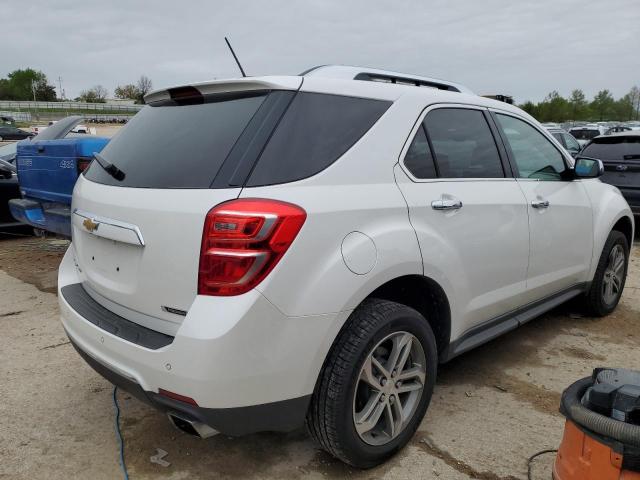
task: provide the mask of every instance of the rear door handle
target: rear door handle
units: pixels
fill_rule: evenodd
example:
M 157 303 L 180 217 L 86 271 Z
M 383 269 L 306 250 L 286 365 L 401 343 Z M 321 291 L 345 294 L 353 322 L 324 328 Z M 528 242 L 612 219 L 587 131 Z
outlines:
M 460 200 L 448 199 L 439 199 L 431 202 L 431 205 L 434 210 L 439 210 L 444 211 L 461 209 L 463 205 Z
M 545 200 L 535 200 L 531 202 L 532 207 L 538 209 L 544 209 L 548 208 L 550 204 L 549 201 Z

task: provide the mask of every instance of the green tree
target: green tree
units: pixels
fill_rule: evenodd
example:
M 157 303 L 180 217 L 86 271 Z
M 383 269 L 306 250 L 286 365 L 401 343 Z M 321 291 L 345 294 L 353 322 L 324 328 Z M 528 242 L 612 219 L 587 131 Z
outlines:
M 0 79 L 0 99 L 15 100 L 34 100 L 34 94 L 37 101 L 56 101 L 56 96 L 55 87 L 49 84 L 46 76 L 43 72 L 29 68 L 15 70 L 7 75 L 7 79 Z
M 633 86 L 630 91 L 627 95 L 632 108 L 632 115 L 629 119 L 640 120 L 640 88 L 637 86 Z
M 130 84 L 119 86 L 114 90 L 115 97 L 121 99 L 127 99 L 136 100 L 140 98 L 140 93 L 136 85 Z
M 545 122 L 561 122 L 567 119 L 569 115 L 569 102 L 561 96 L 557 91 L 551 91 L 538 107 L 539 120 Z
M 519 108 L 520 108 L 532 116 L 536 118 L 539 116 L 538 113 L 538 109 L 537 105 L 530 101 L 525 102 L 525 103 L 520 105 Z
M 591 103 L 590 107 L 593 112 L 600 121 L 607 119 L 611 119 L 613 117 L 615 110 L 615 101 L 609 90 L 605 89 L 598 92 Z
M 588 103 L 584 94 L 582 90 L 576 89 L 571 92 L 571 95 L 568 101 L 569 103 L 571 120 L 584 120 L 588 118 Z
M 81 91 L 80 95 L 77 100 L 82 101 L 89 103 L 105 103 L 108 92 L 102 85 L 97 85 L 89 89 Z

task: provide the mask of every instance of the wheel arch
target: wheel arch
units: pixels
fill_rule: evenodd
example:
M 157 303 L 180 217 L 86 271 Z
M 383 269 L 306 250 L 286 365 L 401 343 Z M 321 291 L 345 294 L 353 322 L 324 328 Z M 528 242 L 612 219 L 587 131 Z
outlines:
M 434 280 L 423 275 L 414 274 L 397 277 L 382 284 L 369 294 L 364 300 L 374 298 L 388 300 L 408 306 L 422 314 L 429 324 L 434 334 L 438 351 L 438 355 L 441 360 L 449 345 L 451 336 L 451 310 L 448 298 L 443 288 Z
M 614 225 L 613 224 L 612 230 L 619 231 L 624 234 L 628 243 L 630 249 L 633 244 L 633 233 L 634 235 L 633 226 L 633 222 L 631 218 L 627 216 L 623 216 L 618 219 Z

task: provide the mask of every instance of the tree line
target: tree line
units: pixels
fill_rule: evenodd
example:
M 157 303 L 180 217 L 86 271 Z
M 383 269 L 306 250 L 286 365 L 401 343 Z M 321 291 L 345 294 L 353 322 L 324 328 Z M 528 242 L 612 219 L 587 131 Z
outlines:
M 556 91 L 549 93 L 542 102 L 536 103 L 528 101 L 518 106 L 530 114 L 540 122 L 563 122 L 572 120 L 585 121 L 627 121 L 640 119 L 640 90 L 639 86 L 634 86 L 627 94 L 616 100 L 609 90 L 600 90 L 590 102 L 582 91 L 578 89 L 572 91 L 569 98 L 565 98 Z
M 564 98 L 556 91 L 551 92 L 539 103 L 528 101 L 518 106 L 542 122 L 563 122 L 568 120 L 589 121 L 619 121 L 640 120 L 640 87 L 634 86 L 627 94 L 616 100 L 609 90 L 600 90 L 590 102 L 581 89 L 573 90 L 568 98 Z M 6 78 L 0 78 L 0 100 L 24 100 L 57 101 L 58 97 L 54 86 L 50 84 L 44 73 L 30 68 L 11 71 Z M 116 99 L 133 100 L 137 103 L 144 104 L 144 97 L 152 88 L 152 80 L 142 74 L 136 82 L 117 86 L 113 93 Z M 100 84 L 81 91 L 75 100 L 93 103 L 104 103 L 111 93 Z
M 0 78 L 0 100 L 33 101 L 59 101 L 55 87 L 49 83 L 47 76 L 42 72 L 30 68 L 14 70 L 8 74 L 6 78 Z M 144 96 L 152 90 L 152 80 L 142 74 L 135 83 L 120 85 L 114 91 L 115 99 L 132 100 L 140 104 L 144 104 Z M 96 85 L 81 91 L 79 96 L 73 100 L 93 103 L 105 103 L 110 93 L 103 85 Z

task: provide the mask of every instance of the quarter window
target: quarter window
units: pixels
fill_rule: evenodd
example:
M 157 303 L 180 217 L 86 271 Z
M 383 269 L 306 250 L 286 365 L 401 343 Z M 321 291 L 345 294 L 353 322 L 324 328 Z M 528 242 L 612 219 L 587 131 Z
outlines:
M 406 167 L 416 178 L 423 179 L 436 178 L 436 172 L 433 158 L 423 126 L 421 124 L 405 156 L 404 163 Z
M 519 178 L 528 178 L 551 181 L 562 180 L 562 175 L 567 169 L 562 155 L 544 135 L 524 121 L 507 115 L 497 114 L 497 118 L 509 145 L 519 172 Z
M 444 108 L 431 111 L 425 118 L 424 123 L 432 146 L 440 178 L 504 178 L 504 172 L 496 144 L 488 124 L 482 112 L 478 110 L 455 108 Z

